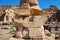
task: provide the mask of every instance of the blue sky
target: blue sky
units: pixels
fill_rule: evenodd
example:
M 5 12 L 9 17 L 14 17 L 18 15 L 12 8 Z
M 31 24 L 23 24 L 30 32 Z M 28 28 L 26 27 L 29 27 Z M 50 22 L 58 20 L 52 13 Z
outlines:
M 60 10 L 60 0 L 38 0 L 39 4 L 39 5 L 43 10 L 43 8 L 47 8 L 51 5 L 56 5 L 58 9 L 59 8 Z M 17 0 L 0 0 L 0 6 L 3 5 L 19 5 L 19 2 L 21 1 Z

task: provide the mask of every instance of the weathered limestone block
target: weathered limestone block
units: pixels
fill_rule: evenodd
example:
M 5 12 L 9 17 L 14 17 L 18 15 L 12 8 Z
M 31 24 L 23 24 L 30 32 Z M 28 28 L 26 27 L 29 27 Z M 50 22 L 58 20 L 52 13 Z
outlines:
M 30 27 L 39 27 L 43 25 L 44 25 L 47 20 L 47 18 L 42 16 L 34 16 L 33 21 L 34 22 L 29 22 Z
M 31 23 L 30 19 L 31 21 L 31 15 L 30 17 L 26 17 L 23 21 L 20 17 L 20 19 L 15 19 L 14 21 L 20 24 L 21 23 L 26 27 L 39 27 L 45 24 L 45 23 L 47 19 L 46 17 L 40 16 L 35 16 L 33 17 L 33 21 Z M 19 21 L 20 21 L 20 22 L 19 23 Z
M 21 5 L 25 3 L 30 3 L 32 5 L 37 5 L 38 4 L 38 0 L 21 0 L 20 3 L 21 1 Z
M 15 9 L 14 12 L 16 15 L 21 16 L 19 15 L 27 16 L 25 15 L 30 15 L 30 5 L 27 3 L 25 3 L 21 5 L 20 8 Z M 17 10 L 17 11 L 16 12 L 16 10 Z
M 18 19 L 14 19 L 14 20 L 16 23 L 17 24 L 18 22 L 19 26 L 21 22 L 25 27 L 39 27 L 45 24 L 45 23 L 47 19 L 46 17 L 40 16 L 34 16 L 32 20 L 34 21 L 30 21 L 32 16 L 28 17 L 27 17 L 23 20 L 22 18 Z M 19 21 L 20 21 L 20 22 L 19 23 Z
M 15 12 L 14 13 L 19 16 L 22 15 L 22 16 L 26 16 L 30 15 L 30 10 L 27 8 L 19 8 L 21 9 L 16 10 L 18 11 L 14 10 Z
M 17 20 L 17 19 L 15 21 L 16 24 L 15 25 L 16 25 L 16 28 L 18 28 L 18 30 L 17 31 L 20 31 L 20 32 L 18 32 L 16 35 L 18 35 L 15 37 L 22 38 L 23 36 L 25 38 L 31 37 L 31 38 L 43 38 L 44 39 L 45 34 L 44 34 L 44 27 L 42 25 L 44 25 L 47 19 L 46 17 L 43 17 L 43 16 L 35 16 L 33 17 L 33 21 L 29 21 L 29 20 L 31 17 L 26 17 L 26 18 L 24 18 L 24 20 L 22 18 Z M 28 29 L 25 29 L 20 31 L 21 28 L 23 29 L 24 27 L 28 27 Z M 20 32 L 23 33 L 20 35 Z M 42 23 L 42 22 L 44 22 Z M 23 26 L 25 26 L 23 27 Z M 20 22 L 19 21 L 20 21 Z M 17 22 L 17 23 L 16 22 Z M 22 25 L 21 25 L 22 24 Z M 22 31 L 22 32 L 21 31 Z M 22 35 L 22 36 L 21 36 Z
M 34 38 L 44 38 L 45 34 L 44 33 L 44 29 L 42 25 L 41 28 L 29 28 L 29 37 Z

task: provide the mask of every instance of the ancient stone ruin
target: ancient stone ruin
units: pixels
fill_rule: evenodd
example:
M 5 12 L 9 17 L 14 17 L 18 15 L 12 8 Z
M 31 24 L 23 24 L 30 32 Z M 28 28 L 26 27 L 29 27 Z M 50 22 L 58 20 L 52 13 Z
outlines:
M 14 25 L 14 26 L 16 29 L 16 31 L 13 37 L 8 40 L 55 40 L 55 34 L 51 32 L 53 32 L 54 31 L 50 32 L 49 30 L 45 29 L 46 27 L 45 26 L 48 20 L 53 16 L 55 12 L 53 12 L 49 10 L 45 11 L 47 10 L 43 10 L 39 7 L 38 2 L 38 0 L 20 0 L 20 6 L 18 7 L 12 7 L 5 9 L 6 10 L 2 13 L 5 13 L 3 20 L 4 18 L 4 22 L 8 22 L 10 24 Z M 52 8 L 51 7 L 51 9 L 52 9 Z M 2 14 L 1 13 L 1 15 L 2 15 Z M 52 30 L 53 30 L 53 29 L 52 28 Z
M 14 22 L 16 30 L 15 37 L 17 38 L 24 39 L 22 38 L 27 39 L 32 39 L 39 40 L 37 39 L 44 40 L 52 40 L 50 39 L 54 40 L 55 35 L 51 33 L 50 36 L 46 36 L 44 32 L 44 24 L 47 22 L 48 18 L 52 16 L 53 15 L 51 11 L 47 16 L 47 14 L 43 12 L 41 8 L 39 8 L 38 3 L 38 1 L 36 0 L 21 0 L 20 8 L 18 8 L 14 9 L 14 15 L 15 13 L 13 20 L 13 24 Z M 48 33 L 47 32 L 47 34 L 48 34 Z

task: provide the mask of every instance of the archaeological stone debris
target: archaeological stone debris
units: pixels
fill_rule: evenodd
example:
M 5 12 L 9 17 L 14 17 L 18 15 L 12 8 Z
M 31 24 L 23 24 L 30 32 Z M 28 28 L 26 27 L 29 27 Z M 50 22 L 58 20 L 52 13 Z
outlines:
M 0 8 L 0 20 L 1 22 L 0 22 L 0 26 L 4 26 L 2 29 L 4 30 L 2 30 L 3 32 L 0 33 L 1 34 L 2 33 L 2 34 L 6 34 L 5 36 L 8 34 L 9 35 L 9 39 L 8 40 L 55 40 L 55 38 L 57 38 L 56 36 L 58 36 L 58 35 L 55 35 L 56 31 L 55 31 L 55 28 L 57 28 L 57 24 L 59 29 L 59 25 L 58 25 L 59 23 L 57 23 L 58 20 L 60 20 L 60 18 L 58 18 L 60 16 L 60 14 L 59 14 L 59 16 L 58 15 L 57 13 L 60 13 L 60 12 L 59 12 L 60 10 L 57 9 L 57 7 L 54 6 L 50 6 L 50 8 L 47 9 L 42 9 L 39 7 L 39 5 L 38 5 L 38 0 L 20 0 L 20 6 L 11 6 L 11 7 L 8 7 L 6 8 L 6 7 L 4 7 L 4 10 L 2 10 L 3 9 L 3 7 Z M 8 26 L 8 27 L 4 28 L 5 26 Z M 10 36 L 9 34 L 11 34 L 12 36 Z M 1 31 L 1 28 L 0 28 L 0 31 Z M 56 17 L 57 15 L 58 17 Z M 3 32 L 5 32 L 3 33 Z M 11 32 L 13 32 L 11 33 Z M 2 20 L 1 20 L 2 19 Z M 9 27 L 10 27 L 10 28 Z M 6 30 L 5 29 L 6 29 Z M 5 30 L 5 31 L 4 31 Z M 6 31 L 7 31 L 7 32 Z
M 42 40 L 45 40 L 45 39 L 47 40 L 50 39 L 48 35 L 47 39 L 46 39 L 46 36 L 44 32 L 44 25 L 50 16 L 46 14 L 43 14 L 43 12 L 41 8 L 39 8 L 39 6 L 38 6 L 38 1 L 37 0 L 21 0 L 20 8 L 19 9 L 18 8 L 14 9 L 15 12 L 14 13 L 16 15 L 14 16 L 13 21 L 15 25 L 15 28 L 16 28 L 16 33 L 15 33 L 15 36 L 16 38 L 22 38 L 22 39 L 24 38 L 27 39 L 27 38 L 32 38 L 37 40 L 37 39 L 42 39 Z M 52 35 L 50 36 L 52 38 Z M 52 13 L 51 13 L 52 16 Z M 53 39 L 54 39 L 54 36 Z M 18 10 L 17 10 L 18 9 Z M 51 34 L 52 34 L 52 33 Z

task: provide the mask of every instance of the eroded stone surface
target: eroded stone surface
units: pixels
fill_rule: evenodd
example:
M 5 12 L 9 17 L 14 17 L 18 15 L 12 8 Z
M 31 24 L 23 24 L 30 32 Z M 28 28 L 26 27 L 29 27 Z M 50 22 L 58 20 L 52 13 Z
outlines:
M 30 27 L 39 27 L 45 24 L 45 23 L 47 19 L 46 17 L 40 16 L 34 16 L 33 21 L 34 22 L 29 22 Z
M 32 38 L 44 38 L 45 34 L 44 36 L 44 29 L 42 28 L 29 28 L 29 36 Z

